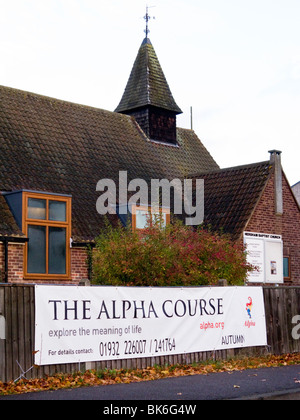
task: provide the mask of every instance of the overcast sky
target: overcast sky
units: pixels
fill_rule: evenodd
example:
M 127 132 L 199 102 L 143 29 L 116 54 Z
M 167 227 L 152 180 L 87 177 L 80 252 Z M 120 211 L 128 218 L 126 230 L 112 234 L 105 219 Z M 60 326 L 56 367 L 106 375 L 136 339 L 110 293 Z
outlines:
M 152 0 L 148 0 L 149 12 L 156 19 L 149 22 L 150 38 L 176 101 L 183 111 L 183 115 L 178 117 L 178 125 L 190 129 L 190 107 L 193 106 L 193 128 L 217 162 L 222 168 L 267 160 L 269 149 L 281 149 L 283 167 L 291 186 L 300 180 L 299 158 L 300 117 L 300 0 Z M 119 103 L 139 48 L 144 38 L 146 1 L 142 0 L 0 0 L 0 84 L 57 98 L 113 111 Z

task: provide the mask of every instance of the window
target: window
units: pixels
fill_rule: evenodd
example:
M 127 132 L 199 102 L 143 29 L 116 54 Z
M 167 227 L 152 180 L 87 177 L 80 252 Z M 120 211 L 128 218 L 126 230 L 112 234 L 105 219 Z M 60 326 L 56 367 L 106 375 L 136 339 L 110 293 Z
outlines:
M 284 257 L 283 260 L 283 270 L 284 278 L 286 279 L 290 279 L 290 258 L 288 257 Z
M 152 224 L 157 222 L 161 223 L 161 227 L 165 227 L 166 225 L 170 223 L 170 210 L 165 208 L 161 208 L 159 209 L 146 206 L 132 206 L 132 227 L 135 231 L 135 229 L 145 229 L 149 223 Z
M 25 278 L 33 278 L 61 279 L 70 277 L 70 251 L 69 242 L 71 234 L 71 198 L 69 197 L 38 193 L 24 192 L 23 197 L 23 229 L 29 240 L 25 250 Z

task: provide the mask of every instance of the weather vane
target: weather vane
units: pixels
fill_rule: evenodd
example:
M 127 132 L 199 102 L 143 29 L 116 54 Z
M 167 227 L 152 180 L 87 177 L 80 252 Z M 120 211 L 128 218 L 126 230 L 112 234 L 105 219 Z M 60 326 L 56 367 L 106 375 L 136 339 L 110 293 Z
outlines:
M 155 19 L 155 17 L 151 17 L 148 12 L 149 8 L 156 7 L 154 6 L 149 6 L 151 7 L 146 6 L 146 16 L 145 14 L 144 18 L 146 21 L 146 29 L 144 31 L 146 35 L 146 38 L 148 38 L 148 35 L 150 32 L 148 25 L 149 22 L 151 18 L 154 19 Z

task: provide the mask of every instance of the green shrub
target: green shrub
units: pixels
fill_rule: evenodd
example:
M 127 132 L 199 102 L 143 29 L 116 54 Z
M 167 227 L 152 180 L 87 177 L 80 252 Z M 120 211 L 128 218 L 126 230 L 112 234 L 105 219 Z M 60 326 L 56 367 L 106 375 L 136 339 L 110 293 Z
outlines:
M 226 235 L 213 233 L 200 228 L 195 230 L 176 222 L 163 229 L 158 228 L 159 223 L 142 231 L 132 231 L 131 227 L 125 228 L 121 226 L 114 228 L 108 226 L 98 238 L 93 260 L 93 283 L 104 285 L 129 286 L 183 286 L 216 285 L 219 279 L 226 279 L 229 285 L 236 285 L 243 284 L 246 278 L 247 272 L 251 270 L 251 266 L 246 261 L 246 254 L 243 247 L 233 243 Z

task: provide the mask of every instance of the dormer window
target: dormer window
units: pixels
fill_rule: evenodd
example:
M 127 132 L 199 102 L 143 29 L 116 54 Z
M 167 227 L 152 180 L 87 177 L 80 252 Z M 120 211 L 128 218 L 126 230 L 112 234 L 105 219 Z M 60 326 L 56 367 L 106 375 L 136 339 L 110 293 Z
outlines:
M 161 228 L 166 227 L 170 222 L 170 210 L 165 208 L 156 208 L 148 206 L 132 206 L 132 227 L 134 230 L 143 229 L 154 224 L 158 223 Z
M 70 249 L 71 227 L 71 196 L 40 192 L 36 192 L 24 190 L 9 193 L 5 193 L 5 197 L 19 227 L 27 237 L 28 241 L 25 246 L 24 255 L 24 278 L 35 280 L 58 280 L 69 279 L 71 275 L 70 270 Z
M 158 222 L 162 228 L 167 226 L 170 222 L 170 209 L 163 207 L 153 207 L 149 205 L 141 205 L 126 204 L 117 206 L 116 211 L 120 219 L 124 226 L 131 224 L 133 230 L 141 230 L 146 228 Z
M 23 212 L 23 230 L 29 240 L 25 252 L 25 278 L 31 278 L 44 276 L 51 277 L 70 277 L 69 247 L 71 230 L 71 198 L 67 197 L 25 192 L 23 196 L 24 211 Z

